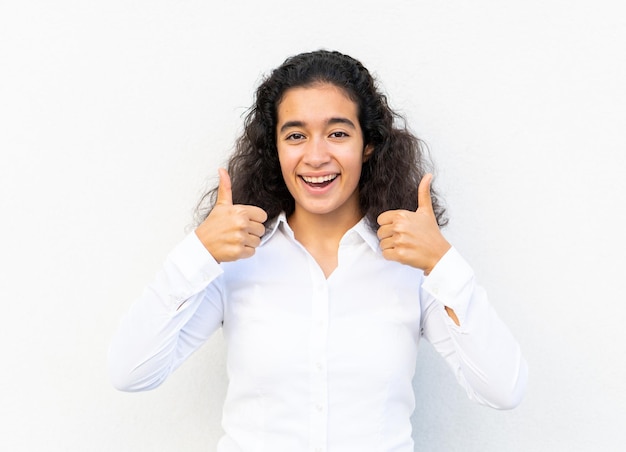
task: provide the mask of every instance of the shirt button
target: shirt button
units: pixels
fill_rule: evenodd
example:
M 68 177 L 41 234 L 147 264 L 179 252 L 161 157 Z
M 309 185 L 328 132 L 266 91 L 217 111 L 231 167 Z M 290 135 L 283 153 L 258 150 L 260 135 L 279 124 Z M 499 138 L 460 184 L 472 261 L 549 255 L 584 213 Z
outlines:
M 317 362 L 316 365 L 315 364 L 317 370 L 320 371 L 322 370 L 322 366 L 323 367 L 321 362 Z
M 317 404 L 316 407 L 315 407 L 318 412 L 322 412 L 323 408 L 323 407 L 321 404 Z

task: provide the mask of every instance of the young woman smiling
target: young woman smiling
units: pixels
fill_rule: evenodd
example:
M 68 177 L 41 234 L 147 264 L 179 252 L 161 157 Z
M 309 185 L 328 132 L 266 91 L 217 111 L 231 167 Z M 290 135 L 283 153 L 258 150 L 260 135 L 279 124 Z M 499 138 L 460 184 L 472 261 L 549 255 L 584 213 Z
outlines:
M 226 340 L 229 387 L 223 410 L 224 436 L 217 447 L 220 452 L 265 451 L 413 451 L 410 418 L 415 408 L 412 384 L 420 338 L 431 341 L 472 399 L 497 409 L 512 408 L 520 402 L 526 387 L 527 367 L 516 341 L 493 310 L 469 266 L 439 230 L 445 221 L 418 139 L 397 123 L 396 118 L 368 71 L 357 60 L 337 52 L 319 51 L 290 57 L 261 84 L 227 170 L 219 169 L 219 185 L 202 199 L 200 224 L 168 256 L 163 269 L 123 319 L 111 345 L 109 359 L 112 382 L 120 390 L 135 391 L 156 388 L 221 326 Z

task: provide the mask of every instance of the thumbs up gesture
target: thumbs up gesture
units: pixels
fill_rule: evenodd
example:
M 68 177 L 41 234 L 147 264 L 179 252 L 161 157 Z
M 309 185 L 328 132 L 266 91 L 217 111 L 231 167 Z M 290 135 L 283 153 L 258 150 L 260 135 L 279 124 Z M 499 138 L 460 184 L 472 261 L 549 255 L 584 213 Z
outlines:
M 431 174 L 427 174 L 421 180 L 418 189 L 418 208 L 415 212 L 404 210 L 390 210 L 379 215 L 377 221 L 380 226 L 377 234 L 379 239 L 383 255 L 386 259 L 395 261 L 421 269 L 428 275 L 440 259 L 451 247 L 440 231 L 433 208 L 430 194 Z
M 219 183 L 216 204 L 208 216 L 198 227 L 195 232 L 198 237 L 217 262 L 233 261 L 252 256 L 260 243 L 260 237 L 266 232 L 263 224 L 267 219 L 267 215 L 264 210 L 256 206 L 233 204 L 230 177 L 225 169 L 219 168 Z

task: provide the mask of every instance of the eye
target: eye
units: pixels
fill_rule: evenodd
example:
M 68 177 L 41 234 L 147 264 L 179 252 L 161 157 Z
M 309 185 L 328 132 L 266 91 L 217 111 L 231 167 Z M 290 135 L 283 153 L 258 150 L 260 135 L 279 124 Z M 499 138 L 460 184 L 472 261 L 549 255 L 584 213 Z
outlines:
M 296 141 L 304 139 L 306 137 L 302 134 L 298 133 L 290 133 L 286 138 L 286 140 Z
M 345 132 L 341 131 L 337 131 L 330 134 L 331 139 L 332 138 L 340 138 L 349 137 L 349 135 Z

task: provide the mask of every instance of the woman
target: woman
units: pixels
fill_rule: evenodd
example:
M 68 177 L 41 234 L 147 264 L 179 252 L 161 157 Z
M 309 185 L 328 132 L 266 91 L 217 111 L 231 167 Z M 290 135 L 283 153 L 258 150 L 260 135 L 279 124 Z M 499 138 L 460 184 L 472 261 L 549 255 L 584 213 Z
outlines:
M 218 187 L 206 195 L 210 209 L 196 230 L 172 251 L 159 274 L 123 320 L 111 346 L 109 362 L 113 384 L 121 390 L 134 391 L 156 388 L 221 325 L 226 340 L 229 386 L 223 410 L 224 436 L 217 447 L 220 452 L 325 450 L 336 451 L 413 451 L 410 418 L 415 406 L 412 383 L 419 340 L 424 336 L 444 358 L 472 400 L 500 409 L 516 407 L 524 394 L 528 369 L 515 340 L 491 308 L 470 267 L 442 235 L 439 228 L 445 222 L 418 139 L 394 123 L 395 116 L 367 70 L 358 61 L 336 52 L 319 51 L 290 57 L 261 84 L 227 171 L 220 169 Z

